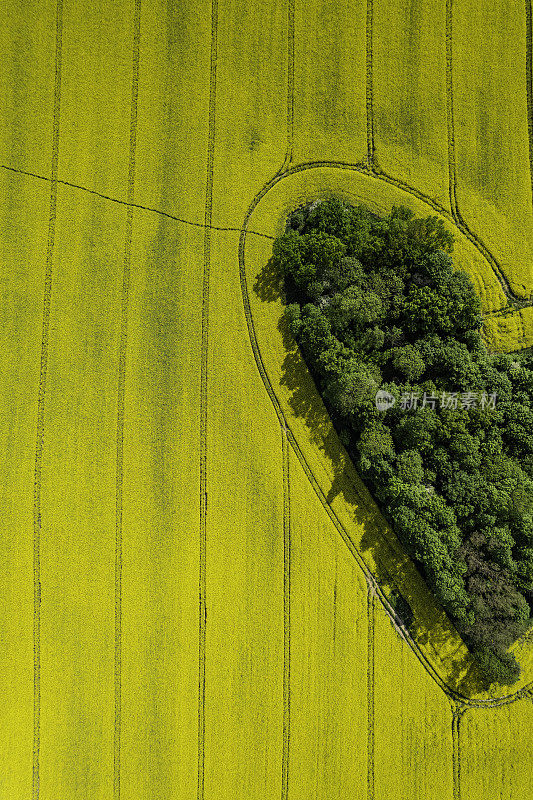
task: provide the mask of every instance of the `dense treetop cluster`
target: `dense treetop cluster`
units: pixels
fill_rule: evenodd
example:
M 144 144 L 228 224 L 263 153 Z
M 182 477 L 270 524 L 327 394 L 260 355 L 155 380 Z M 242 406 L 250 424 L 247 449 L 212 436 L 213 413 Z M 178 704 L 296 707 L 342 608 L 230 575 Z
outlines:
M 482 340 L 480 302 L 467 273 L 454 268 L 451 256 L 453 237 L 437 217 L 416 218 L 410 210 L 396 206 L 388 216 L 379 218 L 367 208 L 332 199 L 293 212 L 286 230 L 274 243 L 273 259 L 285 278 L 288 321 L 341 438 L 375 499 L 482 667 L 488 681 L 514 682 L 520 672 L 517 662 L 506 650 L 532 623 L 533 589 L 533 355 L 489 354 Z M 375 399 L 378 389 L 395 398 L 389 408 L 378 410 Z

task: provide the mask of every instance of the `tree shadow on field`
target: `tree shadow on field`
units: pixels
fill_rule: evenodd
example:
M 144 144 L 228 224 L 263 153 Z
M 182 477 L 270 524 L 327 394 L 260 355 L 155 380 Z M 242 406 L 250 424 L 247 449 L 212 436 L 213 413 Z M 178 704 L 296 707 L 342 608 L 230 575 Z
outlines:
M 449 688 L 467 697 L 477 694 L 487 688 L 472 656 L 466 651 L 461 638 L 407 555 L 354 466 L 350 457 L 340 440 L 334 425 L 289 328 L 286 314 L 281 315 L 278 325 L 285 351 L 280 384 L 290 391 L 288 403 L 292 414 L 304 421 L 312 443 L 324 456 L 333 475 L 332 482 L 325 498 L 330 507 L 338 497 L 345 502 L 353 514 L 354 522 L 363 529 L 363 534 L 356 547 L 375 563 L 374 576 L 389 601 L 389 615 L 399 636 L 404 636 L 408 632 L 416 644 L 426 653 L 441 654 L 445 669 L 437 666 L 437 670 Z M 264 303 L 284 299 L 283 281 L 271 258 L 257 276 L 253 287 L 256 294 Z
M 258 274 L 254 283 L 253 289 L 256 295 L 264 302 L 273 302 L 279 299 L 284 299 L 284 295 L 283 278 L 276 266 L 274 258 L 272 256 Z

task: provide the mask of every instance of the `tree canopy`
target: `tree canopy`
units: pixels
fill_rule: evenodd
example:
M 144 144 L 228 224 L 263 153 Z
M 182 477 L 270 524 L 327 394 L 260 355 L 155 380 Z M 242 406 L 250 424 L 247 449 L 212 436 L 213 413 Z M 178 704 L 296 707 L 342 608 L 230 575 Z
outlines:
M 533 354 L 490 354 L 483 343 L 480 301 L 467 274 L 453 265 L 453 237 L 437 217 L 416 218 L 407 208 L 394 207 L 388 216 L 379 217 L 363 205 L 352 206 L 336 198 L 296 210 L 289 219 L 286 231 L 274 241 L 273 258 L 285 281 L 287 321 L 355 465 L 406 548 L 480 664 L 488 681 L 515 682 L 520 667 L 507 648 L 531 625 L 533 587 Z M 375 404 L 378 389 L 393 399 L 384 409 Z

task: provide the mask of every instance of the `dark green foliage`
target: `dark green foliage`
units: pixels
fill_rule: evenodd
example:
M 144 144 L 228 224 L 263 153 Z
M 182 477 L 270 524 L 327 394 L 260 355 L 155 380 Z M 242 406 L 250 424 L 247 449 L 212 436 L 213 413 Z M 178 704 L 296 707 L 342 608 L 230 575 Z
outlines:
M 483 675 L 487 676 L 486 684 L 485 688 L 489 688 L 491 682 L 495 682 L 507 685 L 511 685 L 517 681 L 520 675 L 520 670 L 519 666 L 511 653 L 503 652 L 497 652 L 488 646 L 484 645 L 473 650 L 474 655 Z
M 296 210 L 290 218 L 287 232 L 274 242 L 274 260 L 285 278 L 288 324 L 301 349 L 334 420 L 342 440 L 395 530 L 477 659 L 488 680 L 513 683 L 520 668 L 506 649 L 532 624 L 533 587 L 533 350 L 516 355 L 488 355 L 482 339 L 480 301 L 467 274 L 454 268 L 451 254 L 454 239 L 437 217 L 418 219 L 406 208 L 396 208 L 382 219 L 363 206 L 353 207 L 336 198 Z M 386 410 L 378 410 L 374 401 L 377 389 L 391 393 L 396 402 Z
M 409 629 L 413 621 L 414 615 L 410 606 L 403 596 L 398 593 L 393 589 L 388 598 L 390 604 L 401 622 Z

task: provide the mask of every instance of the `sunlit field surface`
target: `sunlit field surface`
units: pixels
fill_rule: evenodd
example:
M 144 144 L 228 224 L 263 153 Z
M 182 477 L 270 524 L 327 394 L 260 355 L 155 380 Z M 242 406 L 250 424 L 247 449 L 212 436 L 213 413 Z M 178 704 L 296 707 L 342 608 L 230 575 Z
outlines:
M 525 800 L 533 795 L 533 635 L 513 645 L 523 671 L 519 683 L 479 693 L 472 658 L 365 489 L 339 441 L 298 350 L 283 328 L 279 278 L 268 267 L 273 242 L 292 208 L 334 194 L 386 214 L 396 204 L 440 217 L 455 236 L 454 261 L 469 273 L 482 299 L 489 348 L 513 352 L 533 345 L 533 291 L 531 3 L 481 0 L 340 2 L 276 0 L 230 2 L 1 0 L 0 53 L 0 321 L 0 695 L 0 800 L 347 800 Z M 415 613 L 408 632 L 392 607 L 399 594 Z

